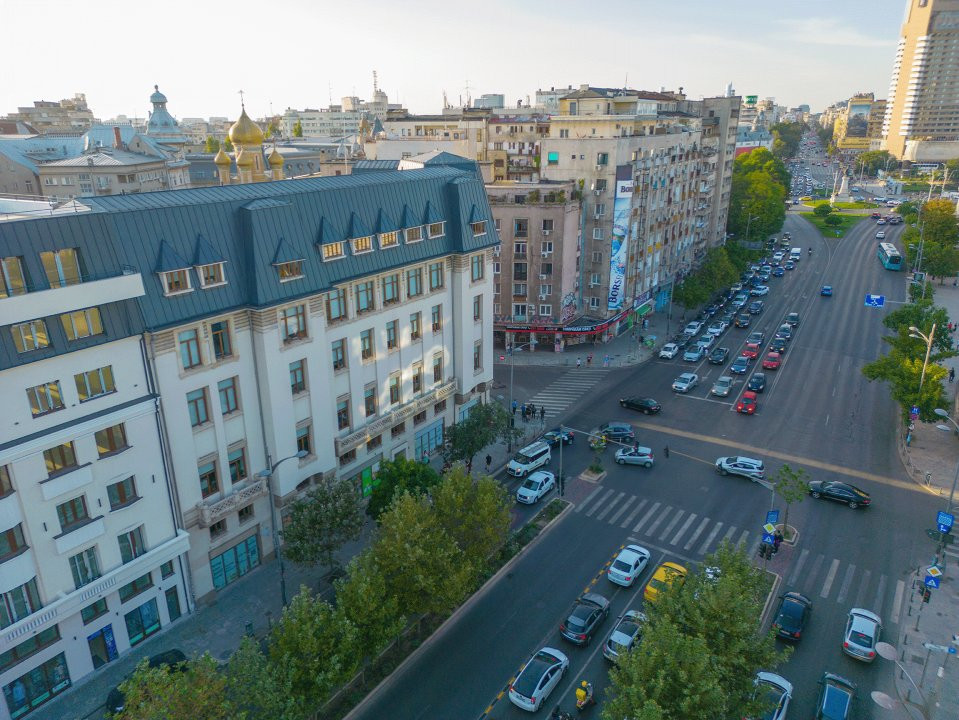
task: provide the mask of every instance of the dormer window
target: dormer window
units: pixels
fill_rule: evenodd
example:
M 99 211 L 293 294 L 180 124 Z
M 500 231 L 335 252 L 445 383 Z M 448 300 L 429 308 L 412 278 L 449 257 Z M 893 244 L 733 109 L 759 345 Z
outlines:
M 370 252 L 373 250 L 372 241 L 372 236 L 364 236 L 352 239 L 352 251 L 354 255 Z
M 192 291 L 189 274 L 189 271 L 185 269 L 181 269 L 160 273 L 165 295 L 169 296 Z
M 295 260 L 277 264 L 276 266 L 280 282 L 286 282 L 304 277 L 303 268 L 303 260 Z
M 200 284 L 201 288 L 206 289 L 226 284 L 224 272 L 224 263 L 215 263 L 211 264 L 197 266 L 198 274 L 200 278 Z
M 345 248 L 343 242 L 334 242 L 321 245 L 322 260 L 326 261 L 333 260 L 345 257 Z
M 399 241 L 398 234 L 396 231 L 379 233 L 379 244 L 381 249 L 397 246 Z
M 405 234 L 405 243 L 413 243 L 421 241 L 423 238 L 422 232 L 423 228 L 419 226 L 407 228 L 404 232 Z
M 445 222 L 436 222 L 434 223 L 430 223 L 428 227 L 428 235 L 429 239 L 432 239 L 444 236 L 445 234 Z
M 484 236 L 486 233 L 486 225 L 485 221 L 480 221 L 478 222 L 471 223 L 471 228 L 473 236 L 476 237 Z

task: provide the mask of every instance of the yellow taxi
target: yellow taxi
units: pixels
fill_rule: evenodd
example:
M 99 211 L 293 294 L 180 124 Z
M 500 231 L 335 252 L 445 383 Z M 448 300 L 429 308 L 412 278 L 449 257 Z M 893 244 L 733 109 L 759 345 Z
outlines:
M 688 572 L 686 568 L 676 563 L 670 562 L 665 562 L 658 567 L 644 589 L 644 599 L 648 601 L 654 601 L 662 591 L 672 584 L 676 583 L 680 584 L 684 583 Z

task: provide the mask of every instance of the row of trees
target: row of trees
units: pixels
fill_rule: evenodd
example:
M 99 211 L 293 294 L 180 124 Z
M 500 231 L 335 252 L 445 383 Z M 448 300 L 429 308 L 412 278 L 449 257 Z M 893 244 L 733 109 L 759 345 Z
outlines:
M 733 169 L 732 182 L 727 229 L 738 238 L 746 241 L 757 238 L 762 240 L 780 230 L 785 220 L 785 199 L 792 179 L 783 161 L 765 148 L 758 148 L 736 158 Z
M 905 204 L 897 209 L 910 226 L 903 232 L 902 241 L 906 251 L 906 258 L 910 266 L 925 272 L 932 277 L 939 278 L 941 285 L 945 277 L 954 276 L 959 270 L 959 252 L 956 247 L 959 242 L 959 227 L 952 202 L 944 199 L 930 200 L 917 209 L 912 204 Z
M 782 122 L 773 125 L 770 129 L 773 139 L 773 154 L 783 160 L 793 157 L 797 154 L 803 134 L 806 129 L 805 123 L 799 122 Z
M 459 465 L 425 489 L 411 486 L 396 494 L 378 517 L 379 524 L 371 545 L 350 562 L 343 577 L 335 582 L 335 602 L 329 603 L 301 587 L 261 646 L 248 637 L 223 669 L 208 654 L 187 662 L 182 674 L 147 668 L 145 660 L 122 686 L 127 702 L 117 720 L 163 717 L 167 720 L 240 720 L 269 717 L 278 720 L 299 720 L 318 709 L 367 662 L 400 636 L 410 617 L 451 612 L 479 583 L 486 574 L 492 557 L 508 540 L 511 501 L 505 487 L 491 477 L 473 478 Z M 338 498 L 326 506 L 329 513 L 359 514 L 355 491 L 352 508 L 343 502 L 347 494 L 337 490 L 327 493 Z M 288 525 L 288 556 L 309 545 L 305 534 L 298 539 Z M 304 561 L 329 555 L 312 550 L 297 558 Z M 303 519 L 294 518 L 293 528 Z

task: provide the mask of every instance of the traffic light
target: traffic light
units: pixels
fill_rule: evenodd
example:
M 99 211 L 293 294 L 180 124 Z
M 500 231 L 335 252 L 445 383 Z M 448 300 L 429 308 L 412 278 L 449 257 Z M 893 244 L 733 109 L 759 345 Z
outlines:
M 931 596 L 931 589 L 928 587 L 923 587 L 922 592 L 922 602 L 927 604 L 930 600 Z

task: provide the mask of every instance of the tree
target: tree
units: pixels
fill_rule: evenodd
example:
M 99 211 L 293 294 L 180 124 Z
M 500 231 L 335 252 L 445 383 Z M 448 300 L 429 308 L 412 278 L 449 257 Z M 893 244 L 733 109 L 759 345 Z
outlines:
M 377 484 L 373 487 L 366 510 L 367 514 L 378 522 L 381 515 L 390 506 L 394 497 L 405 492 L 415 494 L 427 492 L 441 481 L 441 476 L 428 464 L 400 457 L 390 461 L 382 461 L 376 475 Z
M 522 433 L 512 426 L 510 413 L 499 403 L 486 403 L 471 407 L 468 417 L 447 428 L 441 453 L 447 463 L 463 462 L 471 465 L 475 455 L 497 440 L 512 442 Z
M 945 277 L 956 275 L 959 270 L 959 253 L 954 244 L 949 244 L 942 242 L 927 239 L 923 241 L 922 260 L 922 269 L 933 277 L 938 277 L 940 286 L 944 284 Z
M 800 122 L 791 122 L 787 123 L 778 123 L 773 125 L 770 129 L 779 150 L 778 153 L 774 148 L 774 155 L 782 159 L 792 157 L 797 154 L 805 127 L 804 123 Z
M 220 148 L 220 142 L 215 138 L 209 135 L 206 139 L 204 147 L 205 152 L 208 153 L 214 154 L 218 152 Z
M 351 560 L 345 577 L 335 581 L 336 599 L 337 605 L 357 631 L 359 647 L 367 659 L 374 657 L 401 633 L 406 624 L 406 618 L 402 613 L 396 596 L 388 585 L 385 577 L 377 567 L 372 552 L 368 549 Z
M 358 495 L 353 485 L 342 479 L 326 481 L 309 491 L 306 497 L 296 500 L 291 507 L 288 522 L 282 532 L 286 555 L 294 562 L 313 565 L 322 560 L 328 568 L 334 566 L 333 553 L 347 542 L 358 538 L 364 521 L 360 508 Z
M 830 214 L 823 219 L 824 224 L 833 227 L 837 227 L 842 225 L 843 219 L 837 215 Z
M 879 170 L 884 170 L 889 165 L 894 158 L 886 151 L 881 150 L 877 151 L 867 151 L 860 154 L 856 161 L 856 167 L 861 168 L 866 175 L 873 176 L 877 174 Z
M 506 543 L 509 535 L 511 519 L 511 498 L 507 490 L 499 481 L 487 476 L 474 481 L 463 468 L 456 466 L 448 473 L 433 493 L 433 510 L 440 524 L 457 545 L 468 563 L 472 565 L 478 573 L 484 569 L 491 555 Z
M 777 472 L 774 478 L 773 485 L 775 493 L 782 499 L 786 506 L 783 520 L 784 534 L 788 534 L 788 517 L 791 504 L 801 502 L 809 491 L 808 476 L 805 470 L 801 468 L 795 470 L 785 463 Z
M 125 697 L 124 710 L 112 717 L 116 720 L 233 720 L 242 717 L 231 704 L 227 696 L 225 678 L 218 670 L 218 663 L 207 653 L 200 657 L 186 662 L 176 670 L 166 667 L 149 667 L 147 659 L 141 660 L 134 672 L 119 686 Z
M 947 377 L 947 370 L 940 365 L 930 362 L 926 368 L 925 378 L 922 377 L 923 360 L 906 357 L 894 350 L 863 366 L 862 371 L 864 376 L 871 381 L 880 380 L 889 384 L 892 397 L 900 406 L 904 422 L 909 416 L 911 406 L 915 405 L 919 407 L 919 419 L 925 422 L 935 421 L 937 417 L 934 412 L 935 408 L 942 408 L 948 401 L 944 392 L 943 380 Z M 921 391 L 919 386 L 922 379 Z
M 912 201 L 905 201 L 892 210 L 896 213 L 902 216 L 918 213 L 918 208 Z
M 823 203 L 815 207 L 814 214 L 819 217 L 824 218 L 829 215 L 833 212 L 833 207 L 828 203 Z
M 221 146 L 224 151 L 229 153 L 234 151 L 234 147 L 231 140 L 227 136 L 222 142 Z
M 302 125 L 300 120 L 297 120 L 293 127 L 292 131 L 294 137 L 303 137 L 303 130 Z
M 308 712 L 308 706 L 292 692 L 292 680 L 285 667 L 271 663 L 253 638 L 245 636 L 230 659 L 225 672 L 227 696 L 235 709 L 237 718 L 245 717 L 251 720 L 258 718 L 269 718 L 277 720 L 301 720 Z
M 945 167 L 948 172 L 948 177 L 954 181 L 959 177 L 959 158 L 954 158 L 949 160 L 945 162 Z

